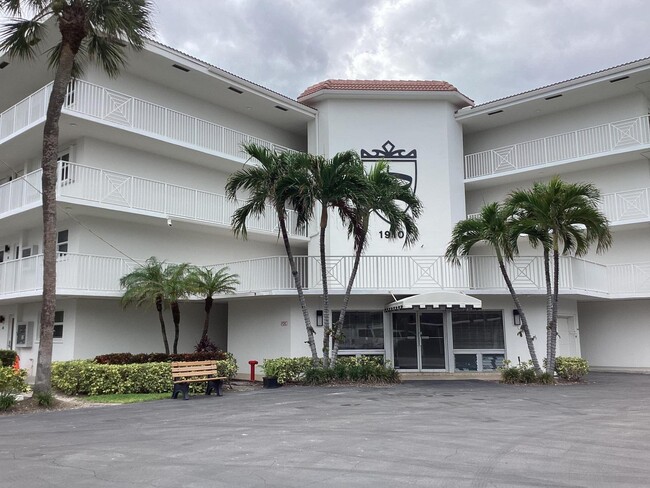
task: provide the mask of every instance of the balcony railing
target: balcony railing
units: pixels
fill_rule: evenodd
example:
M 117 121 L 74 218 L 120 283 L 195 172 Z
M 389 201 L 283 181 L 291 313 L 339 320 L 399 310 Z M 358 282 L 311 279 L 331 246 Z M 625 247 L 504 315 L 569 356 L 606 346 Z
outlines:
M 234 212 L 240 204 L 227 199 L 224 195 L 96 168 L 60 161 L 58 170 L 57 199 L 68 202 L 93 205 L 106 208 L 119 209 L 133 213 L 153 214 L 162 218 L 176 218 L 204 223 L 229 226 Z M 0 186 L 0 217 L 39 205 L 41 201 L 41 169 Z M 274 209 L 268 205 L 265 215 L 259 218 L 251 218 L 246 225 L 249 230 L 278 233 L 278 220 Z M 306 229 L 296 230 L 296 213 L 289 210 L 287 227 L 291 236 L 304 237 L 308 234 Z
M 649 115 L 624 120 L 581 129 L 534 140 L 510 145 L 471 154 L 465 155 L 465 178 L 470 179 L 567 161 L 584 157 L 602 155 L 614 152 L 645 147 L 650 144 L 650 126 Z
M 354 289 L 401 293 L 416 293 L 422 290 L 449 290 L 497 292 L 507 293 L 494 256 L 469 256 L 462 258 L 460 266 L 448 264 L 443 256 L 363 256 Z M 603 265 L 572 257 L 562 257 L 561 262 L 560 286 L 564 293 L 583 293 L 604 297 L 650 296 L 650 263 Z M 122 293 L 118 280 L 141 264 L 122 258 L 66 253 L 58 255 L 57 268 L 57 288 L 59 293 L 95 296 L 118 296 Z M 286 256 L 275 256 L 218 264 L 213 267 L 229 266 L 230 272 L 239 274 L 238 293 L 265 292 L 294 289 L 294 283 Z M 0 298 L 39 294 L 42 288 L 42 254 L 0 263 Z M 543 257 L 517 257 L 507 268 L 516 289 L 523 293 L 545 293 Z M 353 263 L 353 256 L 327 258 L 328 286 L 335 291 L 341 291 L 345 288 Z M 296 258 L 299 274 L 305 290 L 321 290 L 320 258 L 303 256 Z
M 242 160 L 248 159 L 241 147 L 242 143 L 256 143 L 272 150 L 287 151 L 291 149 L 239 131 L 235 130 L 113 90 L 81 80 L 76 80 L 69 85 L 63 108 L 64 113 L 81 115 L 99 121 L 147 135 L 212 153 L 224 154 Z M 0 144 L 5 140 L 44 120 L 52 84 L 50 83 L 0 114 Z
M 603 194 L 600 202 L 598 206 L 605 215 L 611 224 L 618 225 L 630 222 L 646 221 L 650 220 L 650 188 L 635 189 Z M 466 218 L 478 218 L 481 213 L 468 213 Z

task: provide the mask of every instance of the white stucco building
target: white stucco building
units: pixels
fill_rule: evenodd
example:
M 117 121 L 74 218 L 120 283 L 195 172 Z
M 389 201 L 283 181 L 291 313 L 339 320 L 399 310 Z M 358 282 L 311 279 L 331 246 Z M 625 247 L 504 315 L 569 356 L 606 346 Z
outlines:
M 62 115 L 58 190 L 59 212 L 58 292 L 54 360 L 84 358 L 108 352 L 146 352 L 163 349 L 155 311 L 120 308 L 119 278 L 152 255 L 171 262 L 228 266 L 242 278 L 238 294 L 218 300 L 212 315 L 211 334 L 214 342 L 234 353 L 243 372 L 248 360 L 308 354 L 304 324 L 273 214 L 250 225 L 248 241 L 235 240 L 229 225 L 234 205 L 223 197 L 226 178 L 246 162 L 239 145 L 248 140 L 280 150 L 288 148 L 331 156 L 341 150 L 356 149 L 369 164 L 381 156 L 391 161 L 391 169 L 409 179 L 424 204 L 420 242 L 410 250 L 384 236 L 388 226 L 377 216 L 351 301 L 344 354 L 382 354 L 404 371 L 494 370 L 504 359 L 528 360 L 527 347 L 513 323 L 513 305 L 489 249 L 468 258 L 460 267 L 449 265 L 442 256 L 454 224 L 490 201 L 503 199 L 510 190 L 559 174 L 568 181 L 593 181 L 603 191 L 603 210 L 611 221 L 615 244 L 607 254 L 562 258 L 559 355 L 582 355 L 595 367 L 614 369 L 650 369 L 650 131 L 649 116 L 650 58 L 477 106 L 447 82 L 327 81 L 310 87 L 295 101 L 156 42 L 150 42 L 115 80 L 92 68 L 71 86 Z M 42 272 L 41 261 L 40 144 L 51 77 L 43 62 L 21 62 L 0 57 L 0 346 L 18 349 L 23 367 L 33 370 L 36 361 Z M 527 250 L 510 265 L 542 358 L 546 347 L 543 264 L 536 250 Z M 314 324 L 321 307 L 316 230 L 292 233 L 292 244 L 299 261 Z M 351 246 L 342 228 L 331 225 L 327 241 L 334 308 L 338 307 L 352 262 Z M 180 349 L 189 352 L 199 338 L 203 314 L 201 302 L 183 302 Z M 428 292 L 429 303 L 451 301 L 452 308 L 391 310 L 391 301 Z M 462 303 L 440 292 L 463 292 L 469 297 Z

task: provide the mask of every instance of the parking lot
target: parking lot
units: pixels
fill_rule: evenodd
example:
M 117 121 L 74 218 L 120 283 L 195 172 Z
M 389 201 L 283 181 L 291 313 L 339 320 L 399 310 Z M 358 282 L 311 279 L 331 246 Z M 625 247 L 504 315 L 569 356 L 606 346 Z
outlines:
M 650 375 L 593 373 L 586 384 L 551 386 L 513 386 L 481 381 L 416 381 L 388 387 L 284 387 L 280 389 L 225 393 L 223 397 L 193 397 L 190 401 L 174 400 L 0 417 L 0 487 L 258 487 L 357 486 L 380 487 L 415 486 L 474 487 L 648 487 L 650 468 Z

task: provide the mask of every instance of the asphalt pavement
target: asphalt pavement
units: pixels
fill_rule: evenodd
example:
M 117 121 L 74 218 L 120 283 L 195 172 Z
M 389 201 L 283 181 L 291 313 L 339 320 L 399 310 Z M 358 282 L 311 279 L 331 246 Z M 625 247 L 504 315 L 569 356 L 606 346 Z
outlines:
M 271 390 L 225 392 L 223 397 L 193 397 L 188 401 L 174 400 L 0 417 L 0 486 L 16 488 L 67 487 L 398 487 L 650 487 L 650 375 L 593 373 L 585 384 L 552 386 L 514 386 L 482 381 L 421 381 L 386 387 L 287 387 Z

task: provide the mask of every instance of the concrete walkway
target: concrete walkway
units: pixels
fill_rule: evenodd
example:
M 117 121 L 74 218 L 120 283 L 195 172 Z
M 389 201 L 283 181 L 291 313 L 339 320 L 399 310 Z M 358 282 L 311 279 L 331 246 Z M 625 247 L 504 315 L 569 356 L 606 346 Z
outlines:
M 642 487 L 650 484 L 650 375 L 592 373 L 588 384 L 550 387 L 507 386 L 483 381 L 416 381 L 393 387 L 335 388 L 290 387 L 234 393 L 226 392 L 224 397 L 194 397 L 190 401 L 168 400 L 139 404 L 6 417 L 0 418 L 0 486 L 5 487 L 321 487 L 365 486 L 370 487 L 422 486 L 469 487 Z

